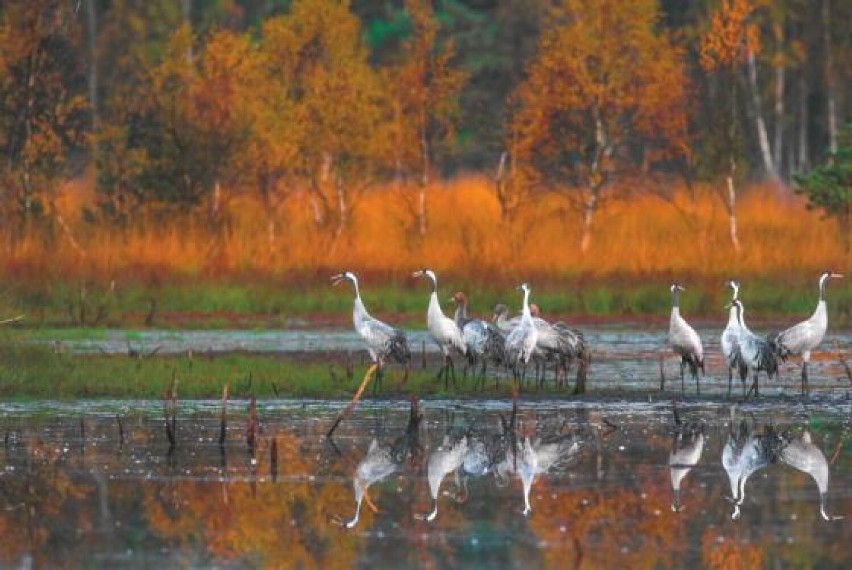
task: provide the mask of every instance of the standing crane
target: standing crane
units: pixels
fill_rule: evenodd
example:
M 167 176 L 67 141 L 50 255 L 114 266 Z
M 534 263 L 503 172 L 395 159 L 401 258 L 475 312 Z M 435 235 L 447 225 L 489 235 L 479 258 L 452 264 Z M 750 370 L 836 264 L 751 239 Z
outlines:
M 844 275 L 825 270 L 819 278 L 819 296 L 816 308 L 811 317 L 777 334 L 771 339 L 778 356 L 784 361 L 791 355 L 800 354 L 802 358 L 802 394 L 805 395 L 809 391 L 808 380 L 808 366 L 812 350 L 819 346 L 823 339 L 827 328 L 827 311 L 825 297 L 825 290 L 828 279 L 833 278 L 842 278 Z
M 742 360 L 739 349 L 739 335 L 741 330 L 736 309 L 732 303 L 729 307 L 729 318 L 726 327 L 722 333 L 720 342 L 723 355 L 727 363 L 729 380 L 728 389 L 728 397 L 731 396 L 732 387 L 733 369 L 738 370 L 743 388 L 743 392 L 745 395 L 745 381 L 748 371 L 747 367 Z M 732 301 L 738 299 L 739 290 L 740 284 L 735 280 L 731 280 L 727 283 L 731 288 L 733 292 L 732 297 Z
M 455 384 L 455 373 L 451 354 L 454 350 L 466 356 L 467 349 L 460 329 L 454 320 L 444 315 L 437 294 L 437 277 L 431 269 L 423 269 L 413 273 L 412 277 L 424 277 L 431 281 L 432 288 L 427 313 L 427 327 L 433 339 L 438 345 L 444 358 L 444 362 L 438 374 L 438 380 L 443 376 L 445 380 L 445 387 L 448 388 L 450 373 Z
M 588 351 L 583 334 L 561 321 L 551 323 L 542 318 L 537 304 L 531 303 L 530 308 L 534 323 L 538 331 L 537 348 L 535 356 L 539 356 L 543 366 L 541 382 L 544 383 L 544 365 L 548 362 L 555 361 L 555 379 L 558 386 L 560 382 L 559 377 L 560 369 L 563 373 L 563 380 L 567 383 L 568 372 L 573 361 L 579 359 L 583 367 L 588 357 Z M 583 373 L 581 369 L 578 373 L 578 385 L 575 389 L 575 393 L 579 393 L 579 375 Z
M 698 368 L 704 373 L 703 347 L 700 338 L 696 332 L 681 316 L 679 308 L 679 292 L 686 289 L 682 286 L 676 283 L 671 285 L 673 302 L 670 319 L 670 324 L 668 336 L 669 343 L 675 352 L 681 356 L 680 372 L 683 393 L 684 389 L 684 368 L 688 365 L 691 373 L 696 382 L 697 394 L 700 395 L 700 388 L 698 376 Z
M 758 371 L 765 371 L 770 379 L 778 374 L 778 366 L 775 352 L 770 342 L 749 330 L 744 321 L 744 308 L 740 299 L 735 299 L 732 304 L 736 311 L 740 329 L 738 337 L 739 350 L 743 366 L 752 371 L 754 375 L 753 384 L 746 395 L 747 399 L 753 390 L 757 398 L 759 394 L 758 383 Z
M 511 330 L 506 338 L 506 351 L 508 363 L 513 367 L 513 372 L 516 383 L 522 377 L 521 370 L 525 371 L 526 366 L 536 347 L 538 336 L 538 331 L 535 325 L 530 311 L 529 298 L 531 290 L 527 284 L 523 283 L 517 289 L 523 292 L 523 302 L 521 319 L 516 327 Z
M 381 381 L 384 365 L 388 356 L 400 363 L 408 364 L 411 355 L 406 335 L 402 330 L 393 327 L 371 316 L 366 309 L 361 298 L 357 276 L 349 270 L 331 277 L 334 286 L 344 281 L 350 281 L 354 287 L 353 319 L 354 329 L 363 339 L 372 360 L 378 367 L 374 384 L 374 394 Z
M 495 325 L 480 319 L 468 317 L 468 300 L 466 294 L 460 291 L 454 294 L 452 298 L 456 305 L 454 319 L 461 332 L 467 351 L 468 367 L 475 368 L 479 363 L 479 378 L 484 389 L 486 369 L 489 359 L 498 364 L 505 362 L 504 348 L 506 342 L 501 332 Z M 466 376 L 467 366 L 464 371 Z

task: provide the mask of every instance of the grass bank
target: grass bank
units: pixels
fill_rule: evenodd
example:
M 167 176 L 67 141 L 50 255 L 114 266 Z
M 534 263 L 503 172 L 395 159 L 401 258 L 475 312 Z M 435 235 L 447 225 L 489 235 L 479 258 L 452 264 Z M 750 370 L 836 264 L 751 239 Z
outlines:
M 58 281 L 46 282 L 7 282 L 0 297 L 0 317 L 25 316 L 20 325 L 29 328 L 49 327 L 178 328 L 226 328 L 265 329 L 348 326 L 352 299 L 350 286 L 332 287 L 321 273 L 313 278 L 276 279 L 269 276 L 241 276 L 201 281 L 177 275 L 167 283 L 153 284 L 133 280 L 114 285 L 95 282 Z M 670 306 L 669 284 L 676 279 L 688 288 L 681 296 L 682 311 L 692 317 L 723 318 L 730 293 L 723 278 L 682 275 L 626 276 L 602 280 L 561 278 L 541 274 L 528 277 L 500 276 L 478 280 L 450 273 L 439 276 L 439 293 L 445 312 L 452 313 L 451 293 L 461 289 L 469 294 L 472 314 L 489 317 L 495 303 L 505 302 L 516 311 L 521 301 L 514 288 L 521 279 L 531 282 L 534 300 L 547 316 L 581 323 L 589 321 L 643 320 L 667 317 Z M 742 295 L 751 320 L 791 320 L 811 314 L 817 299 L 816 274 L 814 275 L 742 277 Z M 429 294 L 427 283 L 402 276 L 367 273 L 362 280 L 362 296 L 373 314 L 401 326 L 422 327 Z M 828 293 L 831 326 L 852 327 L 852 276 L 830 282 Z
M 178 381 L 178 398 L 195 399 L 220 398 L 227 383 L 232 398 L 304 397 L 350 399 L 369 366 L 358 361 L 349 364 L 343 356 L 327 359 L 323 357 L 277 356 L 242 353 L 217 354 L 213 356 L 152 356 L 144 358 L 131 358 L 125 355 L 88 355 L 56 353 L 49 347 L 0 336 L 0 400 L 103 398 L 138 399 L 161 399 L 171 385 L 173 377 Z M 462 381 L 460 374 L 457 386 L 446 391 L 443 383 L 435 380 L 436 367 L 424 369 L 414 365 L 407 378 L 399 367 L 389 368 L 378 393 L 382 397 L 415 393 L 421 396 L 449 396 L 482 395 L 475 387 L 472 378 Z M 500 392 L 495 392 L 493 379 L 488 379 L 489 396 L 509 393 L 508 383 L 501 381 Z

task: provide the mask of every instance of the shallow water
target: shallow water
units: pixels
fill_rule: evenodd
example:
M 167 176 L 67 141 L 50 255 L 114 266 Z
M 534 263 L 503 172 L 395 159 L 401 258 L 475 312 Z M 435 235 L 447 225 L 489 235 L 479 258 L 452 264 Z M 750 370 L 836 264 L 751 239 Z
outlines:
M 727 401 L 678 403 L 678 424 L 670 402 L 618 400 L 520 400 L 515 417 L 507 401 L 421 401 L 422 421 L 412 423 L 408 401 L 363 402 L 337 429 L 331 444 L 324 436 L 343 403 L 273 400 L 258 402 L 259 426 L 253 450 L 247 445 L 247 401 L 231 400 L 224 447 L 219 445 L 221 403 L 212 401 L 178 403 L 175 448 L 169 451 L 161 402 L 112 401 L 0 404 L 3 470 L 0 474 L 0 567 L 238 567 L 249 566 L 362 567 L 579 567 L 583 568 L 698 567 L 847 567 L 852 555 L 852 518 L 835 519 L 852 513 L 851 401 L 838 394 L 822 394 L 810 403 L 766 401 L 738 407 L 733 415 Z M 482 443 L 486 457 L 467 479 L 467 493 L 457 487 L 452 473 L 442 479 L 434 521 L 422 520 L 434 508 L 427 476 L 464 441 L 469 450 Z M 801 470 L 803 452 L 813 466 L 825 466 L 828 477 L 824 521 L 816 479 Z M 753 460 L 739 500 L 733 501 L 729 475 L 721 462 L 727 445 L 733 479 Z M 353 475 L 357 470 L 377 513 L 364 502 L 356 523 Z M 532 479 L 526 516 L 521 475 L 553 459 L 553 465 Z M 674 511 L 673 474 L 680 482 L 678 508 Z
M 188 353 L 217 353 L 237 351 L 256 353 L 306 354 L 318 359 L 340 360 L 342 355 L 351 355 L 366 362 L 366 351 L 360 338 L 352 329 L 340 330 L 309 330 L 257 331 L 233 330 L 185 331 L 148 330 L 144 331 L 107 330 L 101 338 L 79 339 L 62 338 L 62 330 L 57 330 L 55 338 L 43 341 L 54 345 L 56 349 L 76 353 L 126 354 L 130 349 L 144 355 L 171 355 Z M 667 387 L 680 388 L 679 362 L 667 345 L 667 329 L 661 327 L 641 329 L 634 326 L 592 325 L 581 327 L 592 354 L 587 383 L 590 391 L 605 389 L 647 390 L 659 387 L 661 359 Z M 809 370 L 809 382 L 811 389 L 817 392 L 844 392 L 850 389 L 850 381 L 842 362 L 849 359 L 849 347 L 852 342 L 852 330 L 829 330 L 821 346 L 814 351 Z M 697 328 L 704 344 L 707 377 L 701 382 L 702 394 L 728 394 L 728 378 L 719 345 L 720 328 Z M 800 393 L 800 359 L 795 357 L 780 366 L 781 381 L 768 381 L 761 373 L 760 390 L 763 395 Z M 423 330 L 407 331 L 415 362 L 419 362 L 421 351 L 431 363 L 437 360 L 437 347 Z M 685 387 L 686 393 L 695 393 L 695 383 L 687 377 Z M 733 390 L 739 393 L 743 389 L 735 378 Z

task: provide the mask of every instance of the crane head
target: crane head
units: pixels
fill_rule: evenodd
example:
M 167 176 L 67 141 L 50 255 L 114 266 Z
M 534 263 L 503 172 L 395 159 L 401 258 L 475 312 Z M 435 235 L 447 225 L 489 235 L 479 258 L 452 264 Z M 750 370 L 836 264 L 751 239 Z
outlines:
M 467 297 L 464 292 L 459 291 L 454 294 L 451 299 L 453 301 L 457 304 L 462 305 L 466 305 L 468 301 Z
M 502 303 L 498 303 L 493 310 L 493 314 L 492 321 L 496 321 L 502 316 L 508 316 L 509 309 L 506 305 Z
M 517 287 L 517 290 L 526 293 L 530 291 L 531 290 L 528 284 L 527 283 L 523 283 Z
M 737 299 L 739 295 L 739 293 L 740 283 L 736 280 L 731 278 L 728 282 L 728 286 L 732 289 L 733 293 L 732 299 Z
M 530 303 L 529 308 L 530 308 L 530 312 L 533 317 L 539 317 L 540 315 L 540 310 L 537 304 L 535 303 Z
M 334 287 L 343 281 L 348 280 L 354 283 L 356 282 L 356 278 L 354 274 L 350 271 L 345 271 L 345 272 L 331 276 L 331 280 Z
M 677 283 L 673 283 L 670 288 L 671 292 L 684 291 L 685 287 Z
M 434 284 L 437 281 L 435 273 L 431 269 L 426 268 L 416 271 L 412 273 L 412 277 L 425 277 L 430 279 Z

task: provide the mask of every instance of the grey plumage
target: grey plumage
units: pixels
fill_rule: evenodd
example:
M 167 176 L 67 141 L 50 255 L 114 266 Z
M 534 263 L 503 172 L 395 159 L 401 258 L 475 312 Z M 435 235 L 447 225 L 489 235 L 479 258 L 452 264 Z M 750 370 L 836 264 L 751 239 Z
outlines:
M 727 364 L 727 369 L 729 378 L 728 391 L 728 396 L 731 396 L 733 374 L 733 370 L 737 369 L 745 395 L 745 379 L 748 373 L 748 367 L 743 361 L 739 347 L 739 335 L 741 331 L 736 309 L 731 303 L 729 306 L 729 318 L 726 327 L 723 331 L 721 336 L 720 343 L 723 355 Z M 731 279 L 728 283 L 733 292 L 732 297 L 732 301 L 739 298 L 739 283 Z
M 681 358 L 680 369 L 683 392 L 684 388 L 684 368 L 688 366 L 691 374 L 695 380 L 697 392 L 700 396 L 700 386 L 698 378 L 699 367 L 704 374 L 704 367 L 703 346 L 697 332 L 681 317 L 679 306 L 679 292 L 686 289 L 677 283 L 671 285 L 670 289 L 672 293 L 672 306 L 668 338 L 670 346 Z
M 536 347 L 538 336 L 538 332 L 531 315 L 529 305 L 530 287 L 525 283 L 518 287 L 518 290 L 523 292 L 523 305 L 521 319 L 518 325 L 509 332 L 506 338 L 505 346 L 508 362 L 513 368 L 515 380 L 519 381 L 523 375 L 522 371 L 529 361 Z
M 746 397 L 754 390 L 755 396 L 759 396 L 758 373 L 764 370 L 770 379 L 778 374 L 778 366 L 776 354 L 770 342 L 749 330 L 745 323 L 744 316 L 744 308 L 740 299 L 735 299 L 732 304 L 736 311 L 740 329 L 737 339 L 742 362 L 753 374 L 753 384 Z
M 807 370 L 810 359 L 811 351 L 819 346 L 825 335 L 828 323 L 825 296 L 825 290 L 828 279 L 833 278 L 843 278 L 842 274 L 827 271 L 821 274 L 819 281 L 819 296 L 816 308 L 810 318 L 770 337 L 769 341 L 779 358 L 785 361 L 792 355 L 799 354 L 802 358 L 802 395 L 806 394 L 808 390 L 808 377 Z
M 506 360 L 505 347 L 505 338 L 502 332 L 493 324 L 480 319 L 473 318 L 468 315 L 468 298 L 463 292 L 457 292 L 453 297 L 456 307 L 454 319 L 461 332 L 467 351 L 468 366 L 474 368 L 479 367 L 479 378 L 484 385 L 485 373 L 489 362 L 499 365 L 505 364 Z
M 369 314 L 362 301 L 358 282 L 356 275 L 351 270 L 332 276 L 332 281 L 335 286 L 345 280 L 352 283 L 355 295 L 353 306 L 353 324 L 356 331 L 363 339 L 373 362 L 378 363 L 377 383 L 388 356 L 400 364 L 409 362 L 411 355 L 406 335 L 403 331 L 379 320 Z

